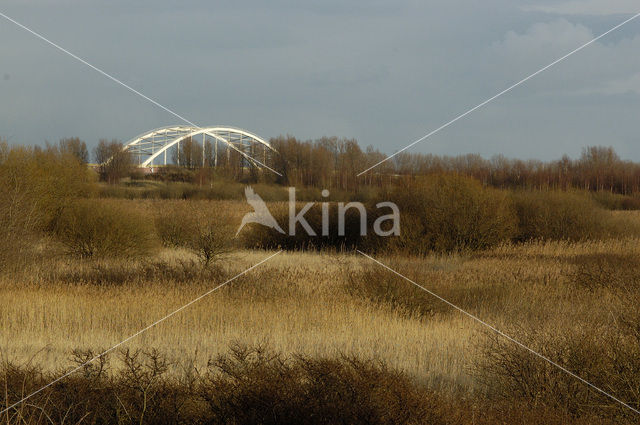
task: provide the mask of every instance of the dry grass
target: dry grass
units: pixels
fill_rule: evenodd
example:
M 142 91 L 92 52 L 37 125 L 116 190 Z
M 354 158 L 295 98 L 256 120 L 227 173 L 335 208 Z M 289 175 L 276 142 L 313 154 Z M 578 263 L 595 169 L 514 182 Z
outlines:
M 417 308 L 376 300 L 348 290 L 360 276 L 371 280 L 371 273 L 379 273 L 378 266 L 360 257 L 323 253 L 284 253 L 131 342 L 131 348 L 157 347 L 176 360 L 201 353 L 203 358 L 225 351 L 231 342 L 238 341 L 250 344 L 267 340 L 274 350 L 285 353 L 302 352 L 311 355 L 353 354 L 367 358 L 376 357 L 428 383 L 449 388 L 473 388 L 469 370 L 482 334 L 477 324 L 419 292 L 408 295 L 420 297 L 428 308 Z M 214 274 L 178 273 L 181 268 L 197 267 L 189 252 L 165 249 L 155 260 L 164 267 L 148 281 L 130 281 L 147 263 L 102 262 L 100 268 L 93 262 L 56 258 L 24 272 L 31 278 L 4 280 L 0 285 L 0 345 L 3 357 L 23 361 L 36 355 L 37 362 L 51 369 L 67 366 L 69 354 L 75 348 L 107 347 L 163 316 L 231 276 L 267 256 L 269 252 L 245 251 L 234 254 Z M 460 306 L 497 325 L 508 328 L 515 323 L 522 325 L 533 324 L 539 329 L 550 328 L 561 333 L 564 328 L 611 322 L 611 306 L 617 297 L 608 291 L 578 290 L 572 283 L 572 271 L 579 270 L 574 260 L 581 255 L 618 252 L 628 255 L 639 255 L 637 240 L 577 244 L 554 243 L 507 246 L 472 256 L 431 257 L 424 259 L 386 258 L 382 260 Z M 104 278 L 100 285 L 88 284 L 96 273 Z M 408 287 L 408 282 L 391 278 L 390 284 Z
M 417 376 L 451 377 L 462 385 L 467 384 L 464 363 L 472 331 L 461 318 L 433 318 L 427 321 L 352 299 L 343 290 L 346 271 L 363 267 L 362 259 L 325 254 L 283 253 L 268 263 L 143 335 L 129 345 L 133 348 L 157 347 L 174 360 L 201 354 L 200 362 L 210 356 L 226 351 L 231 342 L 238 341 L 250 344 L 267 341 L 274 350 L 285 353 L 303 352 L 312 355 L 334 355 L 341 352 L 367 357 L 378 357 Z M 24 283 L 4 282 L 0 290 L 0 345 L 6 358 L 23 360 L 37 354 L 37 362 L 51 369 L 68 366 L 69 353 L 76 348 L 108 347 L 220 283 L 216 281 L 183 283 L 175 282 L 146 282 L 133 285 L 74 285 L 40 282 Z M 241 252 L 231 258 L 225 274 L 230 276 L 267 256 L 265 252 Z M 57 264 L 61 274 L 73 267 L 91 268 L 86 264 Z M 164 256 L 173 254 L 171 261 L 187 259 L 188 254 L 181 252 L 165 252 Z M 452 335 L 452 326 L 459 331 Z
M 311 358 L 335 358 L 346 355 L 378 360 L 438 392 L 476 402 L 480 412 L 505 401 L 496 396 L 520 382 L 507 375 L 514 368 L 487 367 L 486 359 L 513 362 L 534 372 L 535 397 L 520 402 L 551 409 L 550 419 L 556 410 L 581 417 L 591 413 L 591 395 L 581 393 L 580 403 L 570 405 L 575 388 L 553 374 L 546 380 L 535 380 L 548 372 L 537 368 L 540 361 L 508 350 L 519 350 L 510 344 L 496 344 L 484 328 L 362 257 L 350 254 L 285 252 L 127 344 L 131 350 L 157 348 L 173 363 L 169 372 L 178 377 L 183 371 L 180 365 L 191 361 L 202 371 L 211 357 L 226 353 L 233 343 L 253 345 L 267 343 L 272 350 L 283 355 L 302 354 Z M 632 351 L 614 351 L 609 342 L 622 339 L 626 348 L 634 332 L 639 335 L 631 294 L 637 298 L 637 286 L 624 284 L 640 282 L 640 275 L 633 266 L 640 260 L 640 244 L 636 238 L 593 242 L 540 242 L 501 246 L 482 252 L 416 258 L 403 255 L 388 255 L 379 259 L 464 309 L 549 354 L 554 359 L 581 368 L 585 362 L 572 364 L 582 357 L 591 360 L 582 372 L 614 394 L 638 382 Z M 266 251 L 237 251 L 215 267 L 203 268 L 189 250 L 165 249 L 152 258 L 125 261 L 121 259 L 87 260 L 52 256 L 0 281 L 0 357 L 18 364 L 34 363 L 51 372 L 72 366 L 71 354 L 74 350 L 107 348 L 271 254 Z M 558 385 L 571 391 L 562 395 L 563 404 L 550 405 Z M 620 412 L 607 405 L 602 417 L 617 418 Z M 156 201 L 140 202 L 137 208 L 151 208 Z M 626 359 L 628 364 L 620 365 L 615 358 Z

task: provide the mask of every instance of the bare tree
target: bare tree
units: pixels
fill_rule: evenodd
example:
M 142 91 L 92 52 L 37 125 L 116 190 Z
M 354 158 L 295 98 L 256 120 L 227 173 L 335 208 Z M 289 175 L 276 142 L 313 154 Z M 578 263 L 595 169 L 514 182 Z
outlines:
M 110 142 L 105 139 L 101 139 L 94 151 L 95 160 L 99 165 L 99 171 L 101 179 L 111 184 L 118 183 L 122 177 L 129 176 L 133 169 L 133 159 L 130 153 L 123 150 L 123 144 L 115 139 Z
M 85 163 L 89 163 L 89 153 L 87 149 L 86 143 L 77 137 L 71 138 L 64 138 L 60 140 L 58 145 L 59 151 L 63 154 L 68 154 L 72 155 L 77 158 L 80 162 Z
M 187 138 L 179 143 L 173 151 L 172 154 L 172 159 L 174 163 L 185 168 L 194 169 L 202 166 L 203 154 L 201 143 L 200 143 L 192 138 Z

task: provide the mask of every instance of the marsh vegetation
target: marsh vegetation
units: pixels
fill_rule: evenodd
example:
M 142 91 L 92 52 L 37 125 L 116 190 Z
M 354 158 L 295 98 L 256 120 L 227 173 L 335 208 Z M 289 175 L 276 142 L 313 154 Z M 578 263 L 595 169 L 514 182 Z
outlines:
M 190 184 L 153 183 L 158 191 L 228 190 L 229 197 L 131 195 L 134 185 L 101 186 L 83 164 L 63 152 L 5 148 L 0 164 L 2 224 L 0 291 L 0 403 L 3 409 L 282 248 L 284 252 L 96 361 L 2 414 L 1 424 L 94 423 L 269 423 L 454 424 L 545 423 L 549 424 L 636 423 L 638 415 L 352 250 L 361 249 L 424 287 L 497 328 L 636 409 L 640 408 L 640 244 L 640 214 L 636 211 L 613 211 L 620 198 L 571 189 L 534 191 L 492 188 L 467 175 L 443 173 L 397 181 L 392 185 L 355 192 L 334 190 L 330 202 L 359 199 L 372 209 L 378 199 L 395 200 L 402 212 L 402 236 L 385 239 L 348 234 L 343 238 L 283 240 L 281 235 L 250 224 L 236 239 L 233 233 L 249 206 L 235 195 L 236 183 L 217 181 L 208 188 Z M 277 220 L 287 193 L 283 186 L 263 183 L 263 195 Z M 301 201 L 320 200 L 314 187 L 301 190 Z M 311 210 L 308 222 L 318 223 L 317 211 Z

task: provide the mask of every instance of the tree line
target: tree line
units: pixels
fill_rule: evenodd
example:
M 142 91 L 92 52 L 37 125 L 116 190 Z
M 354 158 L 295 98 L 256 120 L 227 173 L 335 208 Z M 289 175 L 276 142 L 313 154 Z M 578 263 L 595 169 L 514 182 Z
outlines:
M 196 181 L 212 178 L 214 165 L 217 175 L 238 181 L 266 181 L 280 184 L 356 191 L 361 185 L 383 187 L 402 179 L 410 179 L 428 175 L 451 173 L 472 177 L 489 186 L 500 188 L 538 190 L 564 190 L 575 188 L 593 191 L 606 191 L 627 195 L 640 192 L 640 163 L 621 159 L 612 147 L 594 146 L 584 148 L 580 157 L 575 159 L 564 156 L 558 160 L 546 161 L 513 159 L 498 155 L 487 159 L 475 154 L 452 156 L 401 152 L 359 177 L 359 173 L 388 157 L 370 146 L 363 150 L 355 139 L 324 137 L 314 140 L 301 140 L 291 136 L 280 136 L 269 140 L 274 152 L 249 151 L 250 155 L 257 158 L 279 172 L 281 176 L 255 169 L 236 151 L 222 147 L 217 152 L 208 140 L 204 145 L 194 140 L 185 140 L 170 152 L 173 174 L 164 170 L 171 178 Z M 135 175 L 137 159 L 123 150 L 123 144 L 117 140 L 101 139 L 93 151 L 93 157 L 102 181 L 116 183 L 126 176 Z M 36 151 L 53 149 L 75 156 L 80 162 L 89 163 L 90 156 L 85 142 L 76 137 L 61 139 L 58 144 L 33 147 Z M 176 169 L 190 170 L 187 174 L 176 172 Z
M 512 159 L 499 155 L 486 159 L 476 154 L 449 156 L 401 152 L 359 177 L 358 174 L 388 157 L 370 146 L 363 151 L 353 139 L 324 138 L 313 141 L 300 141 L 291 136 L 272 139 L 271 143 L 279 153 L 276 160 L 276 168 L 282 172 L 281 183 L 352 190 L 364 185 L 383 187 L 403 179 L 411 179 L 424 176 L 450 173 L 473 177 L 487 186 L 506 189 L 551 190 L 564 190 L 575 188 L 593 191 L 607 191 L 627 195 L 640 192 L 640 163 L 622 160 L 612 147 L 594 146 L 584 148 L 579 158 L 571 159 L 566 155 L 557 160 L 547 161 Z

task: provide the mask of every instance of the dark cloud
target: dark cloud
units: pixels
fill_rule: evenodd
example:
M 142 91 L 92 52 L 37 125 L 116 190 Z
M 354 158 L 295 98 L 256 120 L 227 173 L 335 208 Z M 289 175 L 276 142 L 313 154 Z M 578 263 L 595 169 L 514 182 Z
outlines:
M 9 0 L 0 10 L 198 124 L 227 124 L 244 127 L 267 137 L 290 133 L 306 138 L 334 135 L 353 137 L 391 153 L 616 24 L 624 17 L 589 12 L 590 16 L 568 13 L 561 1 L 548 2 L 532 11 L 527 2 L 454 0 L 448 2 L 400 1 L 236 1 L 210 2 L 46 0 Z M 637 116 L 640 95 L 639 22 L 592 46 L 416 148 L 413 151 L 453 154 L 467 152 L 546 158 L 578 153 L 583 145 L 604 143 L 640 160 L 640 148 L 634 144 Z M 93 144 L 101 137 L 127 139 L 147 129 L 177 122 L 175 118 L 6 21 L 0 19 L 0 74 L 11 75 L 10 83 L 0 84 L 0 137 L 12 135 L 11 141 L 30 143 L 77 135 Z

